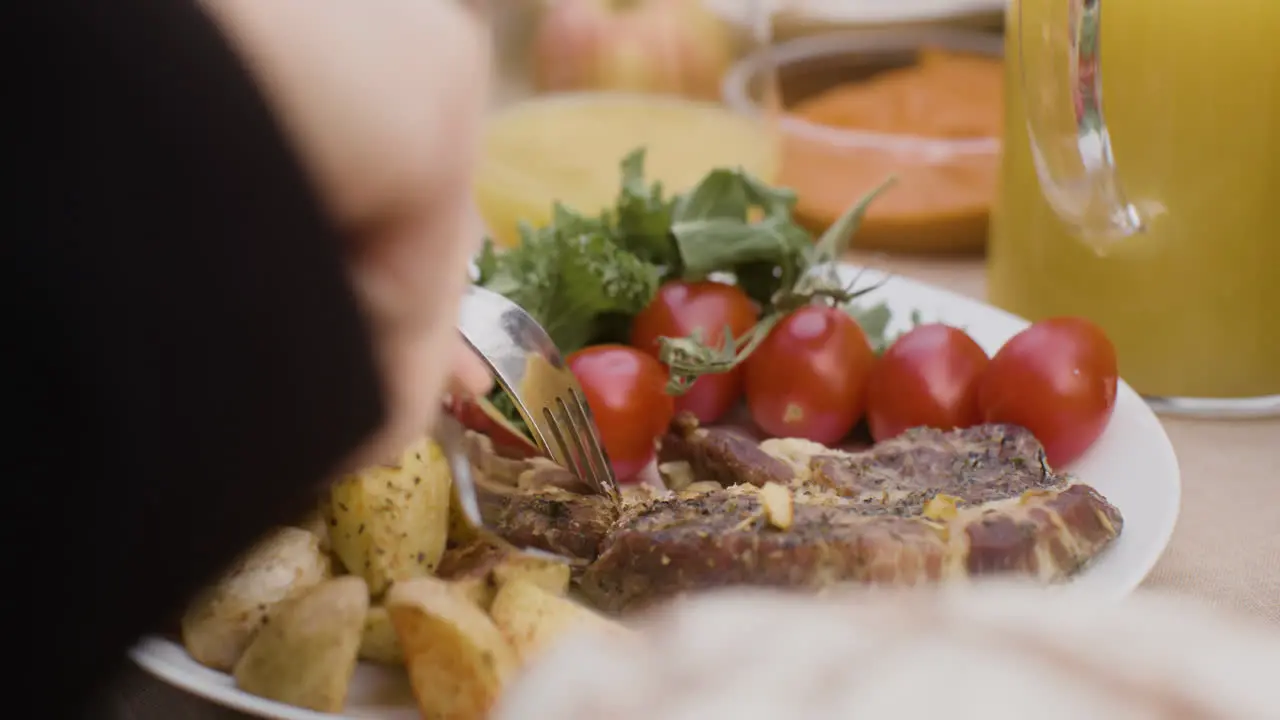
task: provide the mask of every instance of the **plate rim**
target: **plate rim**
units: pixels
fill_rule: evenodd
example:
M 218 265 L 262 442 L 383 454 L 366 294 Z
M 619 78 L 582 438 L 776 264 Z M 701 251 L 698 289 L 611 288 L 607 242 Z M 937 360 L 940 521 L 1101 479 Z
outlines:
M 128 650 L 128 657 L 139 667 L 165 683 L 214 704 L 268 720 L 361 720 L 355 715 L 323 713 L 256 696 L 236 687 L 204 679 L 201 673 L 193 672 L 165 658 L 172 653 L 183 653 L 191 664 L 198 665 L 180 644 L 161 635 L 147 635 Z M 230 676 L 226 673 L 200 666 L 200 669 L 214 675 Z
M 179 653 L 187 657 L 187 664 L 196 664 L 181 645 L 166 637 L 149 634 L 141 638 L 128 652 L 128 657 L 140 667 L 160 680 L 214 704 L 270 720 L 360 720 L 356 715 L 321 713 L 254 696 L 231 685 L 203 679 L 202 674 L 228 676 L 213 669 L 200 666 L 200 673 L 189 670 L 165 658 L 168 654 Z M 1153 550 L 1140 560 L 1124 579 L 1111 585 L 1089 586 L 1091 592 L 1118 602 L 1134 592 L 1150 574 L 1168 547 L 1180 516 L 1183 492 L 1180 464 L 1170 438 L 1159 418 L 1124 380 L 1119 380 L 1118 394 L 1138 408 L 1138 419 L 1154 428 L 1154 441 L 1170 463 L 1170 509 L 1151 538 Z M 924 281 L 841 260 L 838 272 L 851 278 L 856 275 L 869 284 L 900 285 L 903 291 L 933 297 L 943 302 L 932 303 L 936 309 L 966 306 L 999 319 L 1012 327 L 1025 328 L 1030 321 L 980 299 Z M 1049 590 L 1071 591 L 1077 584 L 1072 582 Z M 865 298 L 874 302 L 877 295 L 870 293 Z M 939 316 L 935 321 L 947 321 Z
M 1117 407 L 1123 402 L 1134 407 L 1135 420 L 1151 427 L 1153 441 L 1168 464 L 1166 504 L 1168 508 L 1159 526 L 1150 537 L 1152 549 L 1135 567 L 1126 580 L 1109 586 L 1086 586 L 1091 593 L 1107 596 L 1118 602 L 1134 592 L 1150 575 L 1169 546 L 1181 515 L 1183 493 L 1181 466 L 1171 440 L 1160 418 L 1131 386 L 1121 377 L 1117 389 Z M 925 281 L 854 262 L 840 261 L 840 273 L 848 280 L 861 276 L 869 286 L 880 283 L 901 285 L 915 293 L 933 296 L 942 302 L 931 303 L 935 308 L 967 306 L 1016 327 L 1021 330 L 1032 324 L 1029 320 L 990 303 L 986 299 L 968 295 Z M 1071 582 L 1051 588 L 1069 592 L 1082 584 Z M 868 294 L 866 298 L 874 302 L 875 294 Z M 934 321 L 948 322 L 945 318 L 938 317 Z M 990 354 L 995 349 L 983 346 Z M 1082 482 L 1092 485 L 1087 478 Z

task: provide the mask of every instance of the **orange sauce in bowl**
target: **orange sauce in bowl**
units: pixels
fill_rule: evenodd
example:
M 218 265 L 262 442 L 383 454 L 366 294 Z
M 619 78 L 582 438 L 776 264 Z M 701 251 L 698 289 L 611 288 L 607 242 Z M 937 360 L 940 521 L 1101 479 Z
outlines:
M 893 174 L 898 182 L 873 203 L 854 242 L 858 248 L 898 251 L 974 251 L 984 248 L 991 205 L 995 196 L 1002 120 L 1002 62 L 995 58 L 925 50 L 915 65 L 880 73 L 866 80 L 842 83 L 792 106 L 783 125 L 783 159 L 779 182 L 798 191 L 797 216 L 810 228 L 820 233 L 859 197 Z

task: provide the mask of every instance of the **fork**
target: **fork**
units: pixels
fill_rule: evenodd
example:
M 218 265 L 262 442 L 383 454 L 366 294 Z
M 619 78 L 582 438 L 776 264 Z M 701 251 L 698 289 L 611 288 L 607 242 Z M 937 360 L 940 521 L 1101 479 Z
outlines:
M 472 285 L 463 296 L 458 327 L 465 341 L 483 358 L 527 425 L 536 445 L 553 460 L 573 473 L 595 491 L 620 504 L 618 483 L 600 439 L 593 416 L 576 379 L 566 365 L 558 348 L 542 326 L 523 309 L 500 294 Z

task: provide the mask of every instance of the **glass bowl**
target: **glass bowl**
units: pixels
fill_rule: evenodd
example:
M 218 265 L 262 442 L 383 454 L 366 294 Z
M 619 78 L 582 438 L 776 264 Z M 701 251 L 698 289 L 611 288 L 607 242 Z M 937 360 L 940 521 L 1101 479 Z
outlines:
M 1006 8 L 1006 0 L 853 0 L 765 0 L 763 4 L 770 13 L 774 38 L 779 41 L 833 32 L 874 28 L 890 28 L 963 27 L 973 29 L 997 30 L 1002 27 Z M 705 4 L 719 15 L 742 22 L 742 4 L 740 0 L 704 0 Z
M 722 88 L 726 105 L 744 114 L 765 113 L 774 86 L 783 110 L 775 119 L 782 152 L 777 182 L 798 191 L 797 217 L 814 232 L 821 232 L 847 207 L 892 175 L 896 182 L 872 204 L 853 244 L 857 249 L 910 253 L 975 253 L 985 248 L 991 206 L 996 192 L 1003 115 L 999 67 L 989 61 L 1002 55 L 999 35 L 963 29 L 926 28 L 858 30 L 805 37 L 781 43 L 746 57 L 727 74 Z M 862 94 L 849 112 L 827 103 L 824 116 L 856 114 L 838 126 L 798 114 L 828 91 L 858 87 L 885 90 L 884 96 Z M 895 84 L 892 71 L 910 67 L 933 68 L 914 85 Z M 929 64 L 940 57 L 948 63 L 946 73 Z M 918 131 L 920 121 L 930 125 L 928 135 Z

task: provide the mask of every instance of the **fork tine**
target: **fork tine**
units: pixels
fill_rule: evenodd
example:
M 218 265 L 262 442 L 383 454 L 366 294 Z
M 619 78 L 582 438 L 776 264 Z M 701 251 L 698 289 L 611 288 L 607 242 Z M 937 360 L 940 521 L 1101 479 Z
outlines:
M 571 426 L 566 427 L 567 422 L 557 417 L 556 410 L 563 412 L 563 403 L 557 398 L 542 410 L 547 429 L 555 443 L 548 446 L 552 458 L 581 478 L 591 479 L 584 474 L 580 464 L 581 454 L 576 447 L 576 438 Z
M 553 432 L 563 445 L 566 453 L 574 458 L 574 463 L 570 468 L 581 478 L 587 481 L 597 493 L 604 494 L 616 502 L 620 497 L 608 458 L 596 431 L 589 409 L 578 390 L 572 386 L 565 388 L 564 394 L 556 397 L 551 403 L 558 412 L 553 412 L 549 409 L 544 411 L 548 421 L 553 427 Z
M 557 396 L 552 402 L 555 411 L 547 410 L 548 418 L 557 424 L 556 432 L 564 446 L 564 451 L 573 457 L 572 469 L 579 478 L 585 479 L 596 492 L 602 492 L 602 482 L 600 482 L 599 472 L 591 462 L 591 443 L 582 426 L 582 420 L 574 415 L 569 402 L 564 401 L 564 396 Z M 572 387 L 567 392 L 572 401 Z
M 614 476 L 612 466 L 600 438 L 591 412 L 579 388 L 571 388 L 569 394 L 571 402 L 567 403 L 566 414 L 571 418 L 577 429 L 576 433 L 583 445 L 583 459 L 598 491 L 617 500 L 619 496 L 616 477 Z

